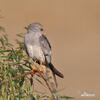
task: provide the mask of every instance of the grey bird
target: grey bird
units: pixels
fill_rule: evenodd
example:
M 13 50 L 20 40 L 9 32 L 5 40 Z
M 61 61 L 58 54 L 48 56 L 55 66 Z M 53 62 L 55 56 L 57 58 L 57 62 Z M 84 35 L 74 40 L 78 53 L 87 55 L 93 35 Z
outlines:
M 43 34 L 43 25 L 39 24 L 41 23 L 36 22 L 31 24 L 30 24 L 27 29 L 27 33 L 24 38 L 24 43 L 25 49 L 30 58 L 32 58 L 34 62 L 36 60 L 39 64 L 43 64 L 51 69 L 51 70 L 53 74 L 56 85 L 57 86 L 56 78 L 55 74 L 56 75 L 62 78 L 64 77 L 62 73 L 57 70 L 51 62 L 51 46 L 46 36 L 44 35 Z

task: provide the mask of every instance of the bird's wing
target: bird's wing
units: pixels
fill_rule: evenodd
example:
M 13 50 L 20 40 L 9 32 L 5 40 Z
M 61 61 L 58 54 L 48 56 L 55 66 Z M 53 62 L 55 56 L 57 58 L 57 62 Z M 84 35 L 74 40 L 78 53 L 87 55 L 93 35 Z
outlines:
M 43 36 L 40 36 L 39 40 L 41 48 L 43 52 L 45 57 L 46 57 L 47 62 L 50 63 L 51 61 L 51 46 L 46 36 L 42 35 Z
M 41 36 L 40 37 L 40 45 L 42 49 L 42 50 L 44 53 L 47 65 L 48 65 L 48 68 L 49 66 L 53 74 L 54 80 L 57 87 L 57 85 L 56 76 L 54 75 L 57 75 L 62 78 L 63 78 L 63 74 L 58 71 L 53 65 L 51 62 L 51 46 L 47 38 L 45 38 L 47 37 L 43 35 Z

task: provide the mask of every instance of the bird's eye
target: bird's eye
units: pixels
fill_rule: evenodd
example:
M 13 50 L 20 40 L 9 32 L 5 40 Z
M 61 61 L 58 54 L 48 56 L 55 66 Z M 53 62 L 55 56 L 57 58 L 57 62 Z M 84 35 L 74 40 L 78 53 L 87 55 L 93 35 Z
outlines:
M 42 28 L 39 30 L 43 31 L 43 28 Z

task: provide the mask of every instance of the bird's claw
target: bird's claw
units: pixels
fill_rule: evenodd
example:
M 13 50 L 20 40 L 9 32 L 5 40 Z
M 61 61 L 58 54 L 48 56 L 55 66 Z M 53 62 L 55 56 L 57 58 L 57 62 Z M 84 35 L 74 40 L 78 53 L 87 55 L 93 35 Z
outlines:
M 37 72 L 40 74 L 40 73 L 44 73 L 43 72 L 41 65 L 38 69 L 34 66 L 31 71 L 32 71 L 33 74 Z
M 37 68 L 34 66 L 31 71 L 33 74 L 37 71 Z
M 42 67 L 40 66 L 37 71 L 39 74 L 42 73 L 43 73 Z

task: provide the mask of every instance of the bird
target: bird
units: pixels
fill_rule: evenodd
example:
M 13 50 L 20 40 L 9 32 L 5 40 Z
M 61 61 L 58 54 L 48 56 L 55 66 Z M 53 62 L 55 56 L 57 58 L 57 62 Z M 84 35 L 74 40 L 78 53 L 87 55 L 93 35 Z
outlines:
M 43 64 L 47 67 L 51 69 L 55 82 L 56 86 L 57 86 L 56 76 L 55 75 L 59 76 L 60 78 L 64 78 L 64 75 L 59 71 L 55 68 L 51 61 L 51 47 L 50 43 L 48 39 L 43 33 L 44 32 L 43 25 L 38 22 L 35 22 L 33 23 L 29 25 L 28 24 L 27 31 L 27 32 L 25 36 L 24 37 L 24 44 L 25 50 L 28 55 L 34 62 L 38 62 L 40 65 L 39 69 L 38 67 L 38 72 L 42 72 L 42 70 L 41 65 Z M 33 69 L 33 71 L 37 69 L 34 67 L 33 67 L 32 71 Z

